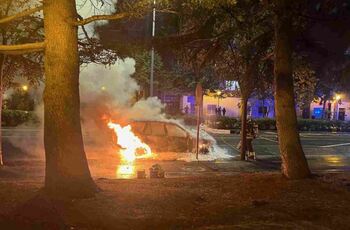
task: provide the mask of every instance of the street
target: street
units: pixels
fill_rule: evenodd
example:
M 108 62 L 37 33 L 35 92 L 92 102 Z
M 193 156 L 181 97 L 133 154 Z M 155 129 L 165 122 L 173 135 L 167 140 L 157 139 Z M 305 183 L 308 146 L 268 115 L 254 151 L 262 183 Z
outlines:
M 239 160 L 239 151 L 236 147 L 239 141 L 239 135 L 235 134 L 212 134 L 215 138 L 219 147 L 226 149 L 233 158 L 221 159 L 217 159 L 213 161 L 190 161 L 176 160 L 176 157 L 164 160 L 154 159 L 149 159 L 137 160 L 130 171 L 125 174 L 119 174 L 117 169 L 121 167 L 118 158 L 113 150 L 99 146 L 93 146 L 89 143 L 85 147 L 91 171 L 94 178 L 135 178 L 137 170 L 148 170 L 153 164 L 159 164 L 166 171 L 166 177 L 202 176 L 208 174 L 229 175 L 244 172 L 280 171 L 280 160 L 277 142 L 277 137 L 275 132 L 261 132 L 259 136 L 253 143 L 258 159 L 254 161 L 243 162 Z M 44 178 L 44 155 L 42 135 L 42 131 L 38 129 L 28 128 L 14 128 L 10 129 L 3 129 L 3 147 L 5 163 L 9 166 L 17 166 L 7 168 L 14 173 L 20 173 L 28 177 L 31 175 Z M 312 172 L 318 173 L 350 171 L 350 135 L 346 133 L 301 133 L 301 138 L 305 153 Z M 85 136 L 86 144 L 91 141 L 89 136 Z M 159 158 L 161 158 L 165 155 L 159 154 Z
M 173 226 L 185 229 L 195 226 L 212 225 L 216 229 L 221 229 L 218 223 L 224 223 L 230 229 L 245 226 L 249 229 L 270 229 L 272 225 L 277 227 L 272 229 L 295 229 L 298 225 L 305 229 L 319 229 L 319 226 L 343 226 L 335 229 L 348 229 L 347 215 L 349 206 L 348 191 L 344 189 L 350 185 L 347 173 L 329 173 L 349 170 L 349 134 L 302 133 L 301 137 L 312 172 L 317 173 L 314 179 L 300 180 L 286 180 L 280 173 L 280 160 L 277 149 L 276 134 L 269 132 L 262 133 L 254 143 L 258 158 L 256 161 L 239 161 L 236 146 L 239 140 L 239 135 L 214 135 L 219 146 L 228 150 L 233 158 L 219 159 L 212 161 L 188 162 L 181 160 L 138 159 L 131 165 L 122 165 L 115 150 L 94 144 L 89 135 L 84 136 L 86 153 L 91 174 L 100 191 L 93 199 L 74 200 L 67 206 L 61 205 L 60 211 L 71 218 L 65 219 L 56 219 L 62 216 L 52 209 L 45 199 L 31 199 L 42 186 L 45 179 L 45 165 L 42 138 L 42 131 L 35 129 L 5 129 L 3 133 L 3 141 L 5 165 L 0 169 L 0 194 L 2 206 L 0 210 L 0 223 L 2 227 L 12 223 L 8 213 L 14 206 L 19 207 L 13 215 L 20 216 L 20 220 L 14 219 L 14 223 L 23 223 L 22 215 L 29 219 L 23 219 L 31 226 L 41 220 L 59 225 L 63 223 L 71 229 L 90 229 L 83 226 L 90 226 L 94 229 L 115 229 L 115 223 L 121 223 L 122 229 L 139 229 L 146 225 L 145 229 Z M 149 179 L 125 180 L 136 178 L 137 171 L 144 170 L 149 178 L 149 169 L 155 164 L 159 164 L 164 171 L 166 179 Z M 280 223 L 276 226 L 270 223 Z M 30 203 L 22 206 L 23 202 Z M 165 157 L 159 154 L 159 158 Z
M 312 171 L 329 171 L 327 172 L 335 171 L 350 171 L 350 134 L 346 133 L 333 133 L 311 132 L 306 132 L 304 133 L 300 133 L 302 145 L 309 164 Z M 257 162 L 265 163 L 271 166 L 279 167 L 280 161 L 277 136 L 276 132 L 261 132 L 258 138 L 253 141 L 254 149 L 257 155 L 258 160 Z M 214 136 L 217 141 L 219 146 L 227 149 L 232 155 L 239 154 L 239 151 L 236 147 L 240 138 L 238 134 L 215 134 Z

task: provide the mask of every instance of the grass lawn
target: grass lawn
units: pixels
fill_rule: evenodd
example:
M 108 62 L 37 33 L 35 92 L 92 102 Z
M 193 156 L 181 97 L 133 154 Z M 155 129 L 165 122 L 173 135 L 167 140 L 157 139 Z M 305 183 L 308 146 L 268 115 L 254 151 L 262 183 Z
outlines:
M 204 229 L 350 229 L 350 174 L 330 174 L 300 181 L 288 181 L 277 173 L 245 173 L 231 176 L 216 176 L 156 179 L 135 180 L 118 180 L 100 179 L 96 181 L 102 191 L 93 198 L 80 200 L 51 200 L 40 194 L 41 180 L 8 178 L 0 182 L 0 229 L 129 229 L 187 229 L 191 228 Z

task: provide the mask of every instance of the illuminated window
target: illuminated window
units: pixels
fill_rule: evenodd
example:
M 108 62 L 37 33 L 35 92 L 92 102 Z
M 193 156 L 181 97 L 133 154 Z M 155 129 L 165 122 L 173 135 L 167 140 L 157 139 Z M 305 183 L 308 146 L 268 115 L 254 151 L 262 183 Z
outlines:
M 239 85 L 237 81 L 225 81 L 225 90 L 234 91 L 239 90 Z

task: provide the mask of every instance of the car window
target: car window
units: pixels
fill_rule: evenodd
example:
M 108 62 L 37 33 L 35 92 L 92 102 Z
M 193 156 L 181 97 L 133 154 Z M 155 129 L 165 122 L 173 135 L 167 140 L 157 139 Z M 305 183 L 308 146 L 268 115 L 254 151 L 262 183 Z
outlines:
M 157 136 L 165 136 L 166 134 L 165 130 L 164 123 L 157 122 L 153 122 L 151 126 L 152 126 L 152 135 Z
M 168 136 L 173 137 L 187 137 L 187 132 L 182 129 L 179 127 L 175 125 L 171 124 L 166 124 L 167 132 L 168 132 Z
M 145 127 L 145 123 L 141 122 L 135 122 L 131 124 L 132 130 L 134 132 L 143 133 Z
M 142 132 L 146 135 L 152 135 L 152 128 L 150 123 L 146 123 L 146 127 L 144 128 L 144 132 Z

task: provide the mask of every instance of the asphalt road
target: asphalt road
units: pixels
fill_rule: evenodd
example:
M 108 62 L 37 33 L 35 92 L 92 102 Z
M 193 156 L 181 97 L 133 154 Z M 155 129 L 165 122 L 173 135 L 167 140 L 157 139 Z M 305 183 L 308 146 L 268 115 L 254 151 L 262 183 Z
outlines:
M 350 133 L 338 133 L 306 132 L 304 133 L 300 133 L 302 145 L 307 159 L 312 170 L 315 171 L 350 171 Z M 258 138 L 253 141 L 254 150 L 261 161 L 274 163 L 279 166 L 280 162 L 277 134 L 274 132 L 261 132 Z M 233 155 L 239 154 L 239 151 L 236 147 L 239 141 L 239 135 L 227 134 L 214 134 L 219 146 L 225 148 Z
M 259 136 L 253 143 L 258 159 L 254 161 L 245 162 L 239 161 L 238 156 L 239 152 L 236 147 L 239 141 L 239 136 L 232 134 L 213 134 L 219 146 L 228 150 L 229 154 L 233 156 L 231 159 L 218 159 L 214 161 L 192 162 L 188 162 L 172 160 L 141 160 L 136 162 L 133 169 L 132 175 L 118 175 L 117 171 L 119 167 L 118 162 L 112 158 L 104 159 L 104 149 L 95 148 L 97 154 L 92 154 L 87 150 L 90 168 L 94 177 L 99 178 L 103 177 L 110 178 L 132 178 L 136 176 L 136 171 L 145 169 L 146 171 L 154 164 L 160 164 L 166 172 L 166 177 L 175 177 L 211 174 L 228 174 L 246 172 L 269 171 L 279 171 L 280 167 L 280 160 L 276 133 L 272 132 L 262 132 Z M 342 133 L 301 133 L 301 139 L 303 147 L 311 169 L 314 172 L 337 172 L 350 171 L 350 134 Z M 41 169 L 34 175 L 43 176 L 44 158 L 42 131 L 37 129 L 19 128 L 14 129 L 3 129 L 3 137 L 2 139 L 5 163 L 11 166 L 18 166 L 28 176 L 32 174 L 31 170 L 35 167 L 39 167 Z M 26 159 L 25 163 L 19 163 L 17 162 Z M 12 169 L 17 173 L 19 170 Z

